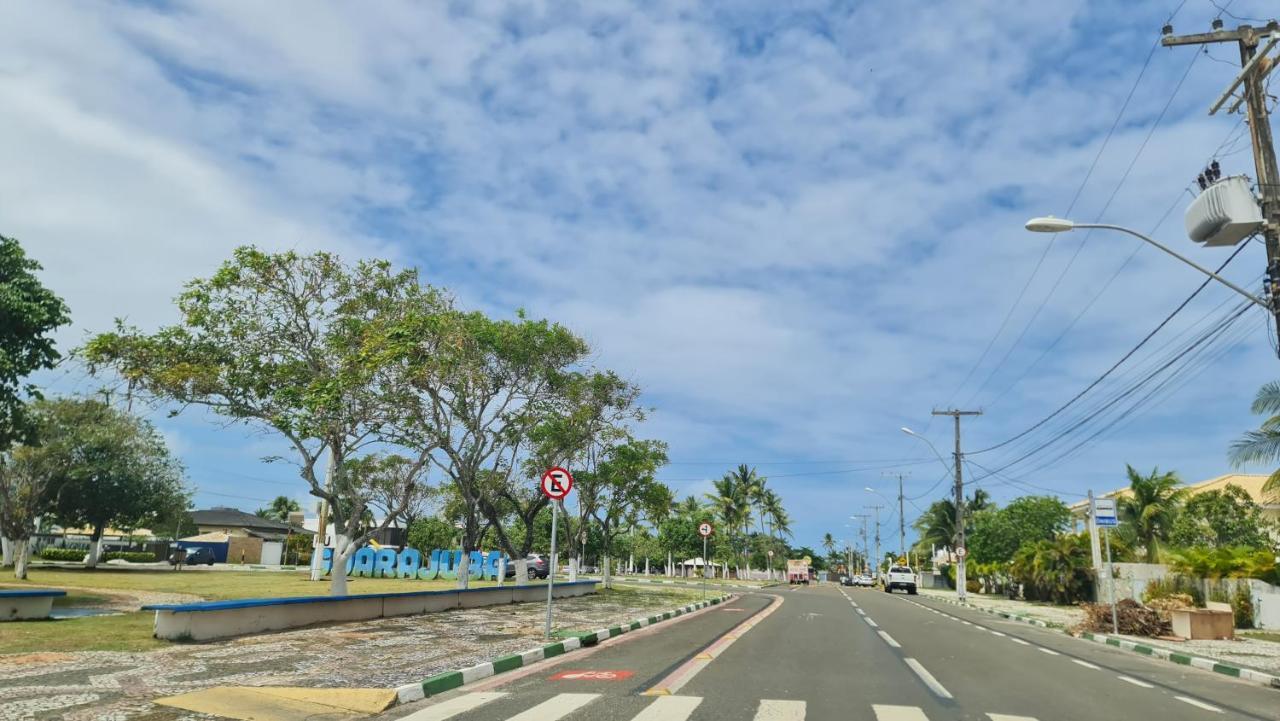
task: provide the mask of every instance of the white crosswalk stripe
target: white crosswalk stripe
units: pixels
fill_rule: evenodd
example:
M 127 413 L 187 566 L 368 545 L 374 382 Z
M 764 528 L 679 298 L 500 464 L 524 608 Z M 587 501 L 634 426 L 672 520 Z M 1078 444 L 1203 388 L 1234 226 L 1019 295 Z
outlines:
M 651 704 L 634 717 L 632 721 L 685 721 L 702 702 L 702 698 L 695 696 L 673 696 L 659 697 Z
M 601 694 L 587 693 L 561 693 L 512 717 L 507 721 L 556 721 L 598 698 Z
M 454 698 L 418 711 L 403 717 L 400 721 L 444 721 L 453 717 L 475 709 L 487 703 L 507 695 L 506 693 L 496 692 L 488 693 L 472 693 Z
M 872 707 L 877 721 L 928 721 L 928 717 L 924 713 L 919 707 L 907 706 L 885 705 L 874 704 Z
M 557 721 L 594 702 L 607 703 L 608 699 L 597 693 L 561 693 L 509 717 L 505 721 Z M 469 717 L 469 713 L 487 704 L 511 696 L 501 692 L 476 692 L 455 697 L 405 716 L 400 721 L 444 721 Z M 656 697 L 628 721 L 688 721 L 705 700 L 700 696 L 673 695 Z M 758 703 L 753 721 L 805 721 L 807 710 L 806 700 L 761 699 Z M 871 704 L 875 721 L 931 721 L 929 717 L 921 707 L 885 704 Z M 991 713 L 985 713 L 986 717 L 992 721 L 1037 721 L 1036 717 Z M 1188 697 L 1178 696 L 1179 700 L 1209 710 L 1221 712 L 1221 710 Z M 615 713 L 610 718 L 623 718 Z
M 754 721 L 803 721 L 806 714 L 806 702 L 802 701 L 764 699 L 760 701 L 757 711 L 754 717 Z

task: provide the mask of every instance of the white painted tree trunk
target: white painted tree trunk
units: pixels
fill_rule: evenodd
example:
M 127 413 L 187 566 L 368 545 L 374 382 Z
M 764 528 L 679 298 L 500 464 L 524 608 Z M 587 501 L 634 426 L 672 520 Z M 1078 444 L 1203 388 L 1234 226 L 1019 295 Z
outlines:
M 497 584 L 500 588 L 505 584 L 506 558 L 500 558 L 498 563 L 497 574 Z
M 603 586 L 606 588 L 610 588 L 612 573 L 611 560 L 606 554 L 603 558 L 602 568 L 603 578 Z
M 13 564 L 13 551 L 12 542 L 6 537 L 0 536 L 0 566 L 8 566 Z
M 645 560 L 645 566 L 644 575 L 647 577 L 650 573 L 650 563 L 648 557 Z
M 469 551 L 464 550 L 462 556 L 460 565 L 458 571 L 458 588 L 466 591 L 469 587 L 469 567 L 470 555 Z
M 635 565 L 634 554 L 632 551 L 629 555 L 627 570 L 627 574 L 635 574 Z
M 515 581 L 518 586 L 527 586 L 529 583 L 528 568 L 528 564 L 527 560 L 522 558 L 514 561 L 515 565 Z
M 667 559 L 666 576 L 669 578 L 673 576 L 673 571 L 674 569 L 672 553 L 669 550 Z
M 95 569 L 101 556 L 102 539 L 99 538 L 95 541 L 91 541 L 88 552 L 88 558 L 84 566 L 89 569 Z
M 355 551 L 351 544 L 346 543 L 344 536 L 336 536 L 333 557 L 333 562 L 330 577 L 330 596 L 348 596 L 348 587 L 346 569 L 346 564 L 348 560 Z
M 30 548 L 30 538 L 26 539 L 18 539 L 13 541 L 14 571 L 15 578 L 20 579 L 27 579 L 27 571 L 28 559 Z
M 575 582 L 578 580 L 579 566 L 577 557 L 569 558 L 569 582 Z

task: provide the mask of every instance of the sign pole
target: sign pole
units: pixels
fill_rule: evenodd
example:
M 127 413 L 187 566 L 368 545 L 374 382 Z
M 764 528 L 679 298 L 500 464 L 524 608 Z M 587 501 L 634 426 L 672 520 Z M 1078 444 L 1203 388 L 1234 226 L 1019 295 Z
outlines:
M 556 550 L 558 505 L 554 499 L 551 504 L 552 508 L 552 522 L 550 552 L 550 557 L 548 563 L 547 596 L 547 608 L 544 637 L 550 638 L 552 623 L 552 608 L 553 590 L 556 568 L 557 548 Z
M 1115 592 L 1115 587 L 1111 551 L 1109 540 L 1109 528 L 1103 527 L 1103 536 L 1106 550 L 1107 564 L 1107 577 L 1110 599 L 1112 622 L 1113 620 L 1113 633 L 1118 635 L 1118 625 Z
M 706 589 L 707 583 L 706 579 L 707 569 L 707 538 L 704 534 L 703 539 L 703 549 L 704 553 L 702 558 L 703 562 L 702 585 L 702 599 L 705 600 L 706 596 Z

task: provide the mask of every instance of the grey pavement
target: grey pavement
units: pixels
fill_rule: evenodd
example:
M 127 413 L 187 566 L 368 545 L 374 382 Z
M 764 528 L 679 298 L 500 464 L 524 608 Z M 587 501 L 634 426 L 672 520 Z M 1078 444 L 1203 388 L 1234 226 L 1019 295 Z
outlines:
M 1165 721 L 1216 719 L 1280 719 L 1280 691 L 1074 639 L 1061 634 L 915 596 L 825 585 L 761 590 L 667 626 L 661 625 L 616 639 L 578 655 L 569 655 L 394 710 L 383 717 L 417 721 L 443 721 L 451 718 L 484 721 L 704 721 L 737 719 L 922 721 L 950 719 L 993 721 L 1062 721 L 1155 718 Z M 644 695 L 672 684 L 669 695 Z

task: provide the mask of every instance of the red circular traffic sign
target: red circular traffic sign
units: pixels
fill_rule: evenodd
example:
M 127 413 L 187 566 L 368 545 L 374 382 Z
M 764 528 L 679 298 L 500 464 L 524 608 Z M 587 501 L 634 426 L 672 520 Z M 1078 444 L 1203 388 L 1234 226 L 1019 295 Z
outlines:
M 573 477 L 569 471 L 560 467 L 554 467 L 545 471 L 541 479 L 541 491 L 548 497 L 555 500 L 561 500 L 566 497 L 573 487 Z
M 704 522 L 699 525 L 698 530 L 699 534 L 703 537 L 708 537 L 712 535 L 713 529 L 710 523 Z

